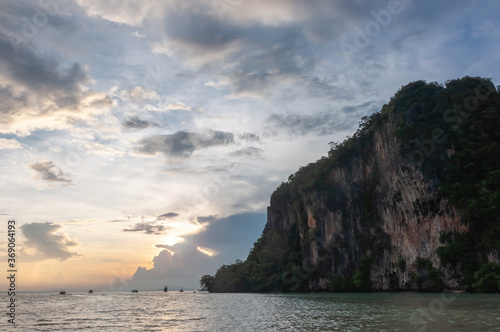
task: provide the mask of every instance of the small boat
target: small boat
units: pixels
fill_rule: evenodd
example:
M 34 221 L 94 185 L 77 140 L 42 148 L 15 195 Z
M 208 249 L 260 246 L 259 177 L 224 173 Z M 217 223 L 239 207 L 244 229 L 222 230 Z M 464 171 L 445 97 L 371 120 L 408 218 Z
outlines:
M 179 292 L 184 292 L 184 290 L 182 289 L 180 289 Z
M 63 290 L 62 290 L 58 293 L 61 295 L 63 295 L 67 293 Z
M 88 293 L 93 293 L 93 292 L 92 288 L 91 291 L 90 289 Z
M 130 292 L 137 293 L 138 293 L 138 290 L 135 289 Z
M 164 286 L 164 288 L 163 292 L 168 292 L 168 286 Z

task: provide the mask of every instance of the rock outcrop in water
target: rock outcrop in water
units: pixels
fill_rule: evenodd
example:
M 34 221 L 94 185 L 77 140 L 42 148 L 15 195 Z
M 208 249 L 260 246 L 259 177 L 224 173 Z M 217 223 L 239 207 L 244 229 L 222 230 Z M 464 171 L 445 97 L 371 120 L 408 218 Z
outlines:
M 255 244 L 246 261 L 222 266 L 211 283 L 211 291 L 341 291 L 364 290 L 414 290 L 469 289 L 496 291 L 500 288 L 499 260 L 500 232 L 500 96 L 494 85 L 487 79 L 465 77 L 459 80 L 448 81 L 444 87 L 436 83 L 414 82 L 402 88 L 380 112 L 363 119 L 357 132 L 341 144 L 333 144 L 328 156 L 301 168 L 273 193 L 268 210 L 268 220 L 261 238 Z

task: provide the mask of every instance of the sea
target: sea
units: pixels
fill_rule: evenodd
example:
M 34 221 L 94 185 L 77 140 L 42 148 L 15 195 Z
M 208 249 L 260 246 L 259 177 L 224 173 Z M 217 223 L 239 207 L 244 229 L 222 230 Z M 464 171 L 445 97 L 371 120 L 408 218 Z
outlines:
M 58 292 L 22 292 L 16 294 L 15 325 L 8 322 L 6 305 L 1 306 L 6 313 L 0 323 L 0 331 L 197 331 L 231 332 L 246 331 L 447 331 L 500 331 L 500 294 L 438 293 L 332 293 L 266 294 L 218 294 L 198 291 L 170 292 L 153 291 L 125 292 L 96 292 L 91 294 L 82 292 L 69 292 L 61 296 Z M 8 298 L 6 293 L 1 296 L 7 305 Z

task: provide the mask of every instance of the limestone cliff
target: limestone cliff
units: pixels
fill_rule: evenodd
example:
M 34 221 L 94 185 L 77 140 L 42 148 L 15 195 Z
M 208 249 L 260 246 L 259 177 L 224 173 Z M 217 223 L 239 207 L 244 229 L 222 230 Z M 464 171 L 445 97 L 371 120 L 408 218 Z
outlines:
M 327 290 L 330 275 L 351 276 L 355 273 L 361 258 L 372 257 L 370 276 L 373 289 L 380 290 L 417 288 L 411 277 L 417 273 L 417 259 L 426 259 L 445 274 L 444 283 L 450 287 L 459 287 L 460 272 L 446 269 L 440 262 L 435 250 L 441 245 L 439 238 L 442 232 L 462 233 L 468 230 L 460 221 L 460 214 L 457 209 L 438 193 L 434 183 L 424 176 L 418 164 L 403 152 L 404 143 L 401 138 L 395 135 L 397 119 L 389 109 L 387 115 L 363 143 L 362 152 L 345 163 L 331 167 L 325 174 L 325 187 L 306 190 L 297 198 L 286 197 L 277 193 L 273 195 L 268 210 L 268 222 L 264 231 L 288 232 L 294 224 L 300 225 L 299 232 L 302 241 L 303 259 L 310 267 L 322 270 L 308 276 L 308 290 Z
M 363 119 L 357 132 L 341 144 L 332 143 L 329 155 L 298 170 L 272 194 L 265 228 L 246 261 L 224 266 L 216 273 L 212 291 L 280 291 L 419 290 L 462 289 L 500 281 L 496 266 L 488 265 L 499 261 L 500 235 L 500 120 L 500 94 L 488 79 L 466 77 L 459 80 L 448 81 L 445 86 L 436 83 L 414 82 L 402 88 L 381 111 Z M 482 272 L 491 279 L 480 280 Z

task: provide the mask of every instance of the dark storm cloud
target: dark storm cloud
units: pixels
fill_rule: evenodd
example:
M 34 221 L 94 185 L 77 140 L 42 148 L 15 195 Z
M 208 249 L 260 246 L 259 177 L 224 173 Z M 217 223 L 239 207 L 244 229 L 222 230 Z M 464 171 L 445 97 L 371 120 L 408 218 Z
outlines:
M 62 228 L 62 226 L 58 224 L 48 222 L 44 223 L 35 222 L 33 223 L 24 224 L 20 227 L 27 240 L 24 242 L 24 246 L 28 249 L 36 249 L 37 253 L 36 256 L 32 257 L 25 252 L 24 254 L 27 259 L 57 259 L 62 261 L 75 256 L 79 256 L 78 254 L 69 250 L 70 247 L 78 245 L 77 241 L 69 238 L 64 234 L 57 234 Z
M 38 162 L 31 165 L 29 167 L 38 172 L 42 179 L 51 182 L 57 182 L 72 183 L 72 181 L 69 174 L 64 172 L 51 161 L 41 161 L 43 162 Z
M 172 212 L 171 212 L 170 212 L 157 216 L 157 219 L 161 220 L 164 219 L 168 219 L 176 217 L 180 214 Z
M 123 124 L 123 127 L 130 129 L 144 129 L 150 127 L 158 126 L 159 125 L 153 122 L 143 120 L 138 117 L 139 116 L 134 115 L 125 120 Z
M 136 150 L 136 152 L 149 155 L 153 155 L 157 153 L 162 153 L 169 157 L 188 158 L 197 149 L 207 148 L 213 146 L 220 146 L 230 144 L 234 142 L 234 135 L 231 133 L 219 131 L 211 131 L 203 134 L 180 131 L 174 134 L 168 135 L 151 136 L 143 139 L 139 142 L 139 146 Z
M 144 221 L 136 224 L 130 228 L 123 229 L 124 232 L 144 232 L 144 234 L 152 235 L 156 235 L 163 234 L 170 228 L 166 226 L 161 224 L 156 224 L 157 220 L 150 222 L 146 222 Z

